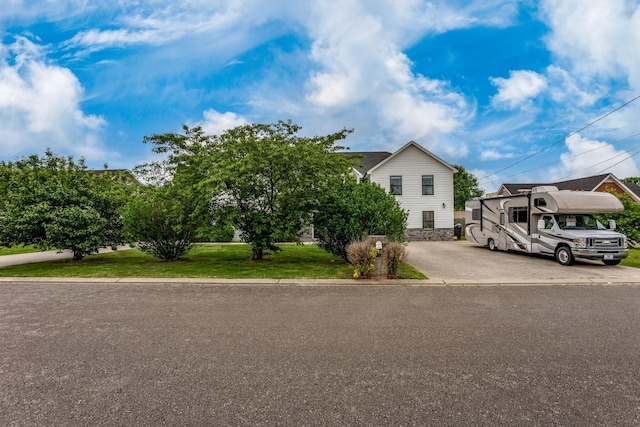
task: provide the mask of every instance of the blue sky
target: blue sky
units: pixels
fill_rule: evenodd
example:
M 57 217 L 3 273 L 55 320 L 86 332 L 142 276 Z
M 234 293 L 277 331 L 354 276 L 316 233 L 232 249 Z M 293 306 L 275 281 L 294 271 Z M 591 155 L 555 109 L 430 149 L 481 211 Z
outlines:
M 307 3 L 282 0 L 113 0 L 4 0 L 0 13 L 0 160 L 13 160 L 51 148 L 55 153 L 85 158 L 90 167 L 129 168 L 155 158 L 142 137 L 156 133 L 180 132 L 182 124 L 200 125 L 211 134 L 248 122 L 268 123 L 289 119 L 302 126 L 304 135 L 328 134 L 346 127 L 355 131 L 343 143 L 356 151 L 393 151 L 413 139 L 451 164 L 460 164 L 475 174 L 487 191 L 495 191 L 502 182 L 554 181 L 613 171 L 619 178 L 640 175 L 640 99 L 575 134 L 581 128 L 640 95 L 640 0 L 546 0 L 542 1 L 460 0 L 321 0 Z

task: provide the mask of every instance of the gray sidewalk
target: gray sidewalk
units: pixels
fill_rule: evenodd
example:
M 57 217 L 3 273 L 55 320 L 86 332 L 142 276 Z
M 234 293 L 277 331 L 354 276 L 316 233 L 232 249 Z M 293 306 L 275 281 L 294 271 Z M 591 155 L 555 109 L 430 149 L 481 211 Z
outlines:
M 0 268 L 8 266 L 42 262 L 51 261 L 62 259 L 72 259 L 72 252 L 68 250 L 58 251 L 54 250 L 52 251 L 45 251 L 11 255 L 4 255 L 0 256 Z M 99 253 L 113 252 L 110 248 L 99 249 Z M 122 246 L 117 248 L 120 250 L 125 250 L 132 249 L 128 246 Z

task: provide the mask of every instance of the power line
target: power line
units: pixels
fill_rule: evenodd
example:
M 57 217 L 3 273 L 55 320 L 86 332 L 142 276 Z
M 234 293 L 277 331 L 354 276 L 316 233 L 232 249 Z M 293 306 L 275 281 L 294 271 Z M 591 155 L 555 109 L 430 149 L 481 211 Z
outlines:
M 568 138 L 572 136 L 577 134 L 602 120 L 612 114 L 616 112 L 635 101 L 640 99 L 640 95 L 609 112 L 579 129 L 545 147 L 542 149 L 514 163 L 488 175 L 479 179 L 481 181 L 519 164 L 536 156 L 546 151 L 552 147 L 564 141 Z
M 601 171 L 597 172 L 596 175 L 603 173 L 605 171 L 610 168 L 622 163 L 627 160 L 628 160 L 637 155 L 640 154 L 640 150 L 639 150 L 634 153 L 630 155 L 624 159 L 614 164 L 609 166 Z
M 605 148 L 611 145 L 614 145 L 620 142 L 624 141 L 640 136 L 640 133 L 635 133 L 637 134 L 632 135 L 592 149 L 570 156 L 563 159 L 547 163 L 537 167 L 513 174 L 503 178 L 503 179 L 507 179 L 543 168 L 549 166 L 560 163 L 563 161 L 570 160 L 588 153 Z M 608 161 L 614 158 L 620 156 L 618 155 L 604 161 Z

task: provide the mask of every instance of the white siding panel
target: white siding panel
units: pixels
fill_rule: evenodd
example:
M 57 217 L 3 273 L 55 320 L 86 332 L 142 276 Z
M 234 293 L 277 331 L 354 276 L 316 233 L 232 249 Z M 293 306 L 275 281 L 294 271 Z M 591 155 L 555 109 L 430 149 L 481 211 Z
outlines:
M 452 228 L 454 212 L 453 205 L 453 174 L 451 170 L 416 147 L 411 145 L 374 171 L 370 178 L 371 182 L 376 182 L 388 192 L 390 188 L 390 176 L 402 175 L 402 195 L 395 196 L 405 210 L 409 210 L 408 228 L 422 228 L 422 211 L 434 211 L 435 221 L 435 228 Z M 422 175 L 434 175 L 434 195 L 422 195 Z

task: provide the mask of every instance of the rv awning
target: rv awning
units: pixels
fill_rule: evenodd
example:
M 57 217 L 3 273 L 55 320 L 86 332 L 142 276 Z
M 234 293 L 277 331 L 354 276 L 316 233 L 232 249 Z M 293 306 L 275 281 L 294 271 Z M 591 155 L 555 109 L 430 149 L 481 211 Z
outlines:
M 610 193 L 596 192 L 568 191 L 560 191 L 547 193 L 554 201 L 557 206 L 556 213 L 563 214 L 573 213 L 577 214 L 584 213 L 614 213 L 621 212 L 625 209 L 619 199 Z

